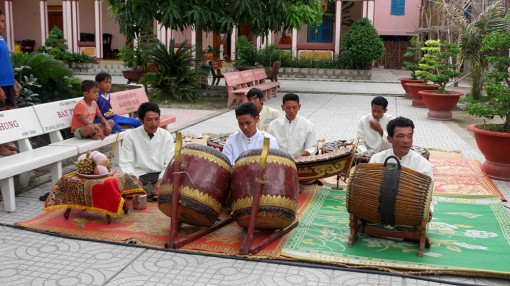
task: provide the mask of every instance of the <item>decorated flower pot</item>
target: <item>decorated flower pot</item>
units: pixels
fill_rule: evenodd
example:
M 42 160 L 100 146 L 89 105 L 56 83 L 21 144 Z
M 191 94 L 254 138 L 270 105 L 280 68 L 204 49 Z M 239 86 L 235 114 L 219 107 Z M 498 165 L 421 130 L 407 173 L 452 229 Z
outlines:
M 404 98 L 408 99 L 412 99 L 412 97 L 409 93 L 408 88 L 406 84 L 409 83 L 423 83 L 426 81 L 422 79 L 421 79 L 401 78 L 399 79 L 404 90 L 405 91 Z
M 407 85 L 409 92 L 413 99 L 412 102 L 412 106 L 414 107 L 418 107 L 425 108 L 426 106 L 421 95 L 417 92 L 423 90 L 437 90 L 440 86 L 436 84 L 430 84 L 412 83 L 408 83 L 405 85 Z
M 427 119 L 438 120 L 452 120 L 452 114 L 451 110 L 456 106 L 458 101 L 460 97 L 464 95 L 463 93 L 457 93 L 459 92 L 442 94 L 435 91 L 422 90 L 418 92 L 422 97 L 425 103 L 429 110 L 427 114 Z
M 124 78 L 126 78 L 128 80 L 128 84 L 131 83 L 138 83 L 140 79 L 146 72 L 146 70 L 124 70 L 122 71 Z
M 510 181 L 510 133 L 485 130 L 479 128 L 480 124 L 468 125 L 468 130 L 474 132 L 476 143 L 481 153 L 485 156 L 486 160 L 482 165 L 482 169 L 489 177 L 500 180 Z

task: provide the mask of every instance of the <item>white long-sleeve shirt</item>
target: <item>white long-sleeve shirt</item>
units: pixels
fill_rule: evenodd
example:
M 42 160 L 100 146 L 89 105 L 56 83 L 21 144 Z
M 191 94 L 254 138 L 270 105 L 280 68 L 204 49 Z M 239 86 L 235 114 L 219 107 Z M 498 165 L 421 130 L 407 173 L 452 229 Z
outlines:
M 277 140 L 270 134 L 266 132 L 258 130 L 253 136 L 248 138 L 243 132 L 239 131 L 234 133 L 228 137 L 225 143 L 222 151 L 229 159 L 233 166 L 239 155 L 245 151 L 253 149 L 262 149 L 264 142 L 264 138 L 270 138 L 270 148 L 278 149 L 279 148 Z
M 279 111 L 273 108 L 267 106 L 263 106 L 261 111 L 259 113 L 259 121 L 257 124 L 257 128 L 262 131 L 268 131 L 269 125 L 272 121 L 277 119 L 281 116 Z
M 362 117 L 359 123 L 356 137 L 359 137 L 358 152 L 364 152 L 375 153 L 389 149 L 391 146 L 387 139 L 387 133 L 386 126 L 390 120 L 394 119 L 394 116 L 388 114 L 384 114 L 382 118 L 378 121 L 380 125 L 383 130 L 383 134 L 382 136 L 375 130 L 370 127 L 370 121 L 375 119 L 371 113 Z
M 161 179 L 168 164 L 173 157 L 175 148 L 174 141 L 170 133 L 166 130 L 159 128 L 151 139 L 148 134 L 144 129 L 142 124 L 142 126 L 136 128 L 126 135 L 122 143 L 122 146 L 120 150 L 119 166 L 123 172 L 132 174 L 138 177 L 145 174 L 150 173 L 161 172 L 159 178 Z
M 280 147 L 280 150 L 286 152 L 294 157 L 299 157 L 306 149 L 310 154 L 314 154 L 316 150 L 317 139 L 313 125 L 310 121 L 303 117 L 297 115 L 293 121 L 289 121 L 285 116 L 283 116 L 271 122 L 269 128 L 268 132 L 276 138 Z

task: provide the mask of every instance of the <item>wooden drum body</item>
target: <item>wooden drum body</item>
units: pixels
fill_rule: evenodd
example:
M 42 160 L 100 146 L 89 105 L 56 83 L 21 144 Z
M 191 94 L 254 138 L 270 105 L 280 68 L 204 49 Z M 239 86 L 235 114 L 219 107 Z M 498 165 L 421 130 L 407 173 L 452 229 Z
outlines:
M 196 144 L 190 144 L 183 147 L 181 151 L 181 168 L 182 172 L 180 176 L 178 219 L 181 222 L 196 226 L 210 227 L 217 221 L 228 195 L 232 169 L 230 165 L 228 157 L 217 150 L 210 147 Z M 161 184 L 158 202 L 159 209 L 171 218 L 174 161 L 168 165 Z
M 352 153 L 354 145 L 350 144 L 351 145 L 340 145 L 336 150 L 332 150 L 322 154 L 317 155 L 303 156 L 295 160 L 295 162 L 298 171 L 299 181 L 311 181 L 333 176 L 339 174 L 346 173 L 350 166 L 352 159 Z
M 232 176 L 231 189 L 233 217 L 240 226 L 248 229 L 253 201 L 253 197 L 258 184 L 263 183 L 262 192 L 259 203 L 259 207 L 256 219 L 255 229 L 260 230 L 268 230 L 281 229 L 290 225 L 295 219 L 298 201 L 299 190 L 298 175 L 295 163 L 289 155 L 276 149 L 269 149 L 269 153 L 267 157 L 266 164 L 262 180 L 257 179 L 259 172 L 259 162 L 262 149 L 254 149 L 243 152 L 238 158 L 235 164 Z

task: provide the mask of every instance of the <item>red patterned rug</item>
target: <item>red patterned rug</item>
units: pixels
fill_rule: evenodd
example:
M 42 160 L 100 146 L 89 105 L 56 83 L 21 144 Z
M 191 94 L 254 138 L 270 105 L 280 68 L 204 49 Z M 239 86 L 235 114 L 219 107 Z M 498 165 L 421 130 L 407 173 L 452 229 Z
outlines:
M 431 158 L 430 161 L 433 165 L 434 181 L 434 195 L 445 196 L 477 196 L 481 197 L 494 196 L 498 196 L 503 201 L 508 201 L 500 192 L 489 177 L 482 171 L 480 162 L 475 160 L 461 159 L 445 159 L 447 158 L 435 159 Z
M 106 219 L 104 214 L 98 212 L 73 210 L 70 214 L 68 221 L 64 217 L 64 210 L 49 210 L 34 218 L 24 222 L 16 222 L 17 225 L 28 228 L 52 233 L 56 233 L 72 237 L 76 237 L 119 242 L 133 243 L 163 248 L 168 238 L 170 226 L 170 218 L 161 212 L 155 202 L 147 204 L 147 210 L 134 210 L 130 209 L 127 215 L 122 214 L 112 220 L 111 224 L 106 224 Z M 241 242 L 246 232 L 234 222 L 197 240 L 180 249 L 229 255 L 238 255 Z M 305 186 L 299 197 L 297 216 L 300 217 L 311 202 L 319 190 L 317 185 Z M 278 257 L 288 235 L 273 243 L 257 254 L 257 257 Z M 188 226 L 182 228 L 179 234 L 182 237 L 199 229 L 200 228 Z M 256 233 L 255 244 L 267 237 L 271 233 L 265 232 Z M 130 208 L 132 202 L 128 200 L 127 203 Z

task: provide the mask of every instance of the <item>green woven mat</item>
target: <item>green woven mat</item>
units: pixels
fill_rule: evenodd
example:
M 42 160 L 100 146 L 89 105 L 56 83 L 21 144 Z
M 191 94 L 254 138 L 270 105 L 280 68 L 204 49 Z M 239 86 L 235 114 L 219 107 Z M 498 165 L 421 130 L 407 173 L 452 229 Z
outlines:
M 352 248 L 348 248 L 349 216 L 345 207 L 346 191 L 336 191 L 324 186 L 301 219 L 298 227 L 293 230 L 282 251 L 282 256 L 303 260 L 356 267 L 365 267 L 405 272 L 451 273 L 458 274 L 488 276 L 510 277 L 510 216 L 497 198 L 478 200 L 466 198 L 452 198 L 444 199 L 437 204 L 432 221 L 429 223 L 428 234 L 432 248 L 426 249 L 422 259 L 417 256 L 418 247 L 417 243 L 386 239 L 380 239 L 362 235 L 357 239 Z

